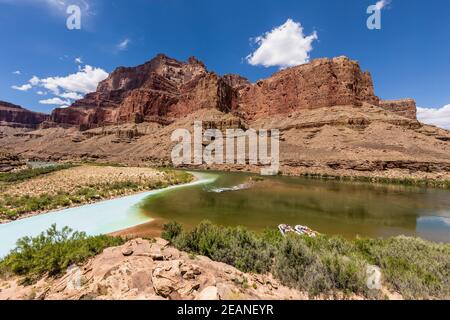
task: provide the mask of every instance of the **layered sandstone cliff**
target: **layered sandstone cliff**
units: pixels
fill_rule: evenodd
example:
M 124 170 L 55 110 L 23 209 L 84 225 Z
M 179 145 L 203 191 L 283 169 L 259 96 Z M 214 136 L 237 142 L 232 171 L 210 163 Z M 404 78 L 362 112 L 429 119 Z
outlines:
M 268 79 L 260 81 L 256 84 L 243 87 L 239 92 L 239 107 L 238 112 L 245 118 L 251 120 L 270 117 L 274 115 L 291 113 L 299 110 L 312 109 L 342 105 L 349 105 L 360 106 L 364 102 L 374 105 L 379 105 L 379 98 L 375 95 L 371 75 L 367 72 L 363 72 L 357 62 L 344 57 L 330 59 L 318 59 L 303 65 L 278 72 Z
M 345 57 L 330 59 L 317 59 L 310 63 L 278 72 L 268 79 L 252 84 L 246 79 L 236 74 L 231 74 L 221 77 L 214 73 L 208 71 L 203 63 L 192 57 L 186 62 L 181 62 L 161 54 L 143 65 L 127 68 L 121 67 L 112 72 L 108 78 L 99 84 L 97 91 L 76 102 L 69 108 L 55 110 L 51 118 L 54 123 L 59 124 L 80 126 L 83 130 L 112 124 L 154 122 L 164 125 L 170 124 L 176 119 L 202 109 L 212 109 L 227 113 L 232 113 L 246 121 L 252 121 L 277 115 L 289 114 L 297 111 L 342 105 L 360 106 L 364 103 L 380 106 L 380 99 L 375 95 L 371 75 L 367 72 L 362 71 L 358 63 Z M 413 118 L 410 102 L 405 107 L 400 103 L 396 102 L 392 104 L 384 103 L 383 106 L 393 112 Z
M 230 86 L 234 89 L 236 89 L 238 90 L 250 85 L 251 85 L 251 82 L 247 79 L 239 75 L 235 74 L 228 74 L 223 76 L 223 80 Z
M 55 110 L 52 115 L 52 121 L 58 123 L 76 125 L 86 129 L 111 124 L 126 123 L 157 122 L 163 124 L 171 123 L 173 119 L 193 112 L 199 109 L 206 109 L 213 108 L 227 113 L 232 109 L 237 98 L 236 93 L 222 78 L 211 72 L 207 71 L 203 63 L 192 57 L 185 63 L 176 60 L 159 54 L 156 58 L 142 65 L 132 68 L 119 67 L 107 79 L 100 83 L 96 92 L 89 94 L 83 99 L 76 102 L 69 108 Z
M 17 105 L 2 101 L 0 101 L 0 126 L 7 126 L 19 128 L 25 128 L 36 129 L 38 126 L 40 124 L 49 118 L 49 116 L 45 114 L 33 112 L 25 109 Z
M 415 100 L 411 99 L 403 99 L 399 100 L 386 100 L 380 101 L 380 106 L 384 109 L 395 113 L 406 118 L 413 119 L 417 119 L 417 109 Z
M 358 175 L 384 177 L 449 180 L 450 131 L 422 124 L 415 117 L 416 109 L 414 100 L 382 101 L 376 96 L 370 74 L 362 71 L 357 62 L 344 57 L 314 60 L 310 63 L 278 72 L 271 77 L 253 84 L 236 74 L 221 76 L 207 70 L 203 63 L 194 58 L 182 63 L 161 54 L 154 59 L 140 66 L 131 68 L 119 68 L 98 86 L 98 90 L 68 108 L 54 110 L 52 120 L 39 124 L 39 130 L 25 133 L 19 129 L 0 126 L 0 148 L 9 148 L 26 157 L 47 160 L 82 160 L 165 166 L 171 164 L 171 151 L 174 145 L 170 138 L 174 130 L 181 128 L 192 128 L 194 121 L 202 120 L 204 129 L 218 129 L 222 131 L 233 128 L 280 129 L 280 160 L 283 173 L 296 174 Z M 260 170 L 246 165 L 215 166 L 218 170 Z
M 287 115 L 298 111 L 343 105 L 360 106 L 364 103 L 381 107 L 406 118 L 416 119 L 416 109 L 414 100 L 382 101 L 375 95 L 371 75 L 367 72 L 362 71 L 358 63 L 345 57 L 314 60 L 310 63 L 280 71 L 269 78 L 253 84 L 239 75 L 231 74 L 221 77 L 207 70 L 202 62 L 193 57 L 186 62 L 181 62 L 161 54 L 150 61 L 137 67 L 119 67 L 105 80 L 98 85 L 97 91 L 89 94 L 68 108 L 54 109 L 49 122 L 46 115 L 34 113 L 17 106 L 0 102 L 0 122 L 19 127 L 36 128 L 40 123 L 43 128 L 59 126 L 65 127 L 72 126 L 85 130 L 103 126 L 130 123 L 154 122 L 163 125 L 168 125 L 180 118 L 202 109 L 217 110 L 224 113 L 231 113 L 245 121 L 250 122 L 279 115 Z

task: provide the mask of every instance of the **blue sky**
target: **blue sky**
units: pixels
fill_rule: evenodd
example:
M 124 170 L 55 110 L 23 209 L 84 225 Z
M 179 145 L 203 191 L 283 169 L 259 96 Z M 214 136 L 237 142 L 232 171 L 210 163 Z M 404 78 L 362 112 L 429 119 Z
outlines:
M 65 77 L 81 71 L 85 77 L 102 78 L 102 70 L 110 72 L 118 66 L 134 66 L 144 62 L 161 52 L 178 59 L 184 60 L 193 55 L 204 61 L 209 69 L 221 74 L 238 73 L 253 81 L 270 76 L 279 66 L 268 67 L 250 64 L 245 57 L 258 49 L 259 44 L 250 40 L 284 24 L 289 19 L 303 27 L 304 37 L 318 35 L 311 42 L 311 50 L 306 53 L 311 59 L 344 55 L 359 61 L 363 69 L 371 71 L 374 80 L 377 95 L 384 99 L 411 97 L 416 99 L 420 107 L 439 108 L 450 104 L 450 0 L 393 0 L 382 9 L 382 30 L 368 30 L 366 8 L 377 0 L 252 0 L 247 1 L 189 0 L 84 0 L 0 0 L 0 36 L 2 40 L 0 66 L 0 99 L 16 103 L 33 110 L 49 112 L 58 105 L 43 104 L 39 102 L 56 98 L 69 102 L 74 93 L 64 89 L 65 99 L 48 89 L 48 83 L 64 81 Z M 81 30 L 67 30 L 65 9 L 71 4 L 79 4 L 82 10 Z M 28 81 L 35 75 L 40 85 L 32 86 Z M 82 95 L 84 87 L 77 92 Z M 78 81 L 76 76 L 70 81 Z M 86 64 L 92 69 L 86 70 Z

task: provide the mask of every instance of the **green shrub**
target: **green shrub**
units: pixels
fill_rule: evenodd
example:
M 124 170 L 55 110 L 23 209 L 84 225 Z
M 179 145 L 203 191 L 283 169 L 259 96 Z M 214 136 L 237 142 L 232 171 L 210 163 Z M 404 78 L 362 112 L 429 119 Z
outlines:
M 188 183 L 192 181 L 193 181 L 193 176 L 189 172 L 176 170 L 170 169 L 158 169 L 161 171 L 168 177 L 168 185 L 181 184 Z
M 265 229 L 260 236 L 262 240 L 273 246 L 276 246 L 280 244 L 284 239 L 284 238 L 280 232 L 279 233 L 278 229 Z
M 372 264 L 376 265 L 382 268 L 385 280 L 390 289 L 401 293 L 406 298 L 416 298 L 418 297 L 427 299 L 432 297 L 437 298 L 450 299 L 450 245 L 435 244 L 424 240 L 414 238 L 402 237 L 397 237 L 385 240 L 355 240 L 355 251 Z
M 405 298 L 424 299 L 433 298 L 450 299 L 450 245 L 437 244 L 414 238 L 398 237 L 385 240 L 361 239 L 351 241 L 336 237 L 321 236 L 314 238 L 304 237 L 291 234 L 285 238 L 278 231 L 268 230 L 261 234 L 256 234 L 243 228 L 224 228 L 215 226 L 208 222 L 204 222 L 189 232 L 183 232 L 180 224 L 172 223 L 165 226 L 163 236 L 179 249 L 194 254 L 204 255 L 214 260 L 232 265 L 244 272 L 264 273 L 271 271 L 284 285 L 309 292 L 313 296 L 320 295 L 355 294 L 379 298 L 381 294 L 367 289 L 367 265 L 376 265 L 382 270 L 382 284 L 392 291 L 400 293 Z
M 327 293 L 331 290 L 332 284 L 326 273 L 326 268 L 323 264 L 318 254 L 313 252 L 303 241 L 290 237 L 281 243 L 277 251 L 273 268 L 274 276 L 281 280 L 281 282 L 298 289 L 307 291 L 312 295 L 317 295 L 321 293 Z
M 169 230 L 174 234 L 179 234 L 174 237 L 168 237 L 168 231 L 164 234 L 175 246 L 182 250 L 209 257 L 214 260 L 232 265 L 245 272 L 250 272 L 263 273 L 269 271 L 275 248 L 253 233 L 243 228 L 224 228 L 218 227 L 208 222 L 203 222 L 190 232 L 186 233 L 180 231 L 177 225 L 173 223 L 165 226 L 165 230 Z
M 175 238 L 177 238 L 182 232 L 182 225 L 176 222 L 171 222 L 169 223 L 164 225 L 163 227 L 162 238 L 170 242 L 173 242 Z
M 0 216 L 12 219 L 27 213 L 51 210 L 66 207 L 68 207 L 73 204 L 79 204 L 104 199 L 108 199 L 114 196 L 120 196 L 132 192 L 136 192 L 163 188 L 168 186 L 190 182 L 193 178 L 188 172 L 168 170 L 164 172 L 167 176 L 165 181 L 155 181 L 138 183 L 133 181 L 127 181 L 111 183 L 95 184 L 84 186 L 71 193 L 60 192 L 55 195 L 43 194 L 35 196 L 26 195 L 22 196 L 1 195 L 0 200 Z
M 57 165 L 41 168 L 30 169 L 26 169 L 14 172 L 4 173 L 0 173 L 0 182 L 8 182 L 6 183 L 19 182 L 24 181 L 42 175 L 74 167 L 74 165 L 68 164 L 64 164 L 62 165 Z
M 50 229 L 33 238 L 27 237 L 18 240 L 16 249 L 14 250 L 0 262 L 0 269 L 3 273 L 9 273 L 20 276 L 24 276 L 27 283 L 33 282 L 46 274 L 53 276 L 61 274 L 70 266 L 74 264 L 80 264 L 84 262 L 88 259 L 100 253 L 106 248 L 123 244 L 123 240 L 120 238 L 105 236 L 88 237 L 85 233 L 75 232 L 66 227 L 61 230 L 57 230 L 54 224 Z
M 310 293 L 311 295 L 326 294 L 333 294 L 337 292 L 361 294 L 366 294 L 368 290 L 366 284 L 366 265 L 363 260 L 344 255 L 336 244 L 340 244 L 340 240 L 330 239 L 331 244 L 328 246 L 323 246 L 327 239 L 326 237 L 313 238 L 309 238 L 293 235 L 288 237 L 282 242 L 278 248 L 274 263 L 273 270 L 274 275 L 284 283 Z
M 333 180 L 345 182 L 355 182 L 372 183 L 393 184 L 410 186 L 414 186 L 435 188 L 450 189 L 450 181 L 448 180 L 421 179 L 417 178 L 394 178 L 382 177 L 360 176 L 346 176 L 323 174 L 309 173 L 300 174 L 302 177 L 310 179 L 316 179 Z

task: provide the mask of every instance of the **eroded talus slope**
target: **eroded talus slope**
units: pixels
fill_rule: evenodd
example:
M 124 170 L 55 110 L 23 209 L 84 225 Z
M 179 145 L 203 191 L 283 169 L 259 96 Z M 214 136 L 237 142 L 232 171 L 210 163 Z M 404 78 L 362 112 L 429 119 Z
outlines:
M 343 159 L 386 160 L 447 161 L 450 150 L 450 146 L 448 142 L 449 131 L 431 126 L 424 125 L 417 121 L 402 117 L 375 106 L 367 105 L 357 108 L 350 106 L 334 107 L 326 109 L 319 109 L 293 114 L 288 117 L 275 117 L 258 121 L 253 124 L 256 128 L 272 127 L 281 129 L 283 143 L 282 154 L 297 153 L 296 157 L 311 159 L 319 158 L 324 160 Z M 307 149 L 308 152 L 298 152 L 302 149 Z

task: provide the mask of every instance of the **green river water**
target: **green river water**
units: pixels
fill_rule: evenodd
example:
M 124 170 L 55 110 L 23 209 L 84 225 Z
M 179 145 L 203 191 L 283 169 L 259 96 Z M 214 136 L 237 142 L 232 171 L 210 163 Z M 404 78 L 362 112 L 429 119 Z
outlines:
M 167 191 L 146 199 L 141 205 L 142 211 L 150 217 L 169 221 L 176 220 L 189 229 L 205 219 L 222 226 L 244 226 L 256 231 L 273 228 L 282 223 L 293 225 L 305 225 L 324 234 L 339 235 L 351 239 L 357 237 L 386 237 L 400 235 L 416 236 L 439 242 L 450 242 L 450 191 L 397 185 L 358 183 L 316 180 L 292 177 L 267 177 L 262 181 L 254 184 L 249 189 L 219 193 L 215 192 L 219 188 L 229 188 L 249 181 L 250 176 L 245 174 L 223 173 L 200 173 L 204 175 L 217 177 L 214 183 Z

